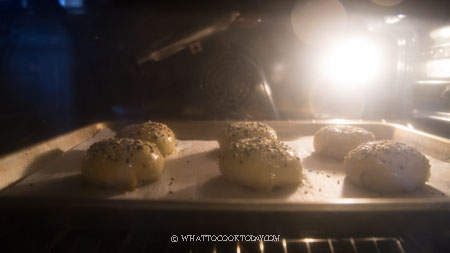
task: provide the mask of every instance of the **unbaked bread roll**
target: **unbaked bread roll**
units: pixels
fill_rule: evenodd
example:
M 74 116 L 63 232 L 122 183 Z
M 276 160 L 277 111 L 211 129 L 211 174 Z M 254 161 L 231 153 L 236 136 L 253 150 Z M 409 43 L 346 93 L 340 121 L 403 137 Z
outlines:
M 176 150 L 176 143 L 175 136 L 172 130 L 164 124 L 156 122 L 149 121 L 139 124 L 130 125 L 122 129 L 116 136 L 118 138 L 127 138 L 138 139 L 148 141 L 156 144 L 160 151 L 163 155 L 165 157 L 172 153 Z
M 286 145 L 278 141 L 269 139 L 256 137 L 256 138 L 238 140 L 237 142 L 233 142 L 230 147 L 221 154 L 219 166 L 221 173 L 229 180 L 236 183 L 254 188 L 258 190 L 267 192 L 278 186 L 298 185 L 301 181 L 302 177 L 302 167 L 301 162 L 295 151 Z
M 402 143 L 389 141 L 376 141 L 362 144 L 355 149 L 349 152 L 345 159 L 344 164 L 345 171 L 347 176 L 350 181 L 358 185 L 379 193 L 397 193 L 411 191 L 423 186 L 430 176 L 430 165 L 427 158 L 413 147 Z
M 164 160 L 159 150 L 155 144 L 145 141 L 139 140 L 114 138 L 116 139 L 105 139 L 90 146 L 86 153 L 82 166 L 82 176 L 90 183 L 102 186 L 111 186 L 119 188 L 123 188 L 134 189 L 136 186 L 154 181 L 162 174 L 164 166 Z
M 320 128 L 314 135 L 313 145 L 315 150 L 318 154 L 340 160 L 344 159 L 345 155 L 351 150 L 355 148 L 360 144 L 366 142 L 375 140 L 374 134 L 362 128 L 354 126 L 348 125 L 330 125 Z
M 228 148 L 231 143 L 241 139 L 257 137 L 270 139 L 276 141 L 277 137 L 275 130 L 267 124 L 259 122 L 236 122 L 230 124 L 222 130 L 222 134 L 218 141 L 221 151 L 223 151 Z

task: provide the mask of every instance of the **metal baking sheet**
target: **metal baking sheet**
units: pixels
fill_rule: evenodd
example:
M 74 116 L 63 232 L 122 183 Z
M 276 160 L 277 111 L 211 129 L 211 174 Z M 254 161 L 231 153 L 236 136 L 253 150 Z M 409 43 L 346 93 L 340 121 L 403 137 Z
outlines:
M 103 139 L 113 137 L 116 130 L 124 124 L 99 123 L 55 139 L 57 144 L 50 141 L 45 143 L 56 146 L 64 144 L 65 147 L 72 145 L 71 149 L 53 148 L 42 149 L 42 155 L 34 154 L 35 161 L 29 159 L 28 164 L 34 166 L 31 174 L 0 192 L 0 197 L 44 197 L 72 199 L 125 199 L 155 201 L 195 202 L 230 203 L 262 202 L 281 203 L 330 203 L 337 200 L 358 199 L 366 201 L 379 200 L 435 200 L 441 202 L 450 200 L 450 140 L 430 135 L 404 126 L 382 122 L 350 122 L 342 121 L 320 122 L 304 122 L 300 121 L 288 122 L 268 122 L 277 132 L 281 140 L 296 150 L 302 160 L 304 178 L 303 184 L 298 187 L 277 189 L 271 193 L 260 193 L 244 186 L 236 185 L 222 177 L 218 168 L 218 144 L 216 140 L 222 129 L 228 122 L 166 122 L 174 131 L 177 137 L 177 153 L 166 158 L 164 174 L 156 181 L 128 192 L 96 187 L 87 184 L 81 179 L 80 168 L 84 153 L 91 144 Z M 431 178 L 423 188 L 410 193 L 391 195 L 383 195 L 367 191 L 354 185 L 346 180 L 341 162 L 321 157 L 313 152 L 312 141 L 312 134 L 325 124 L 346 123 L 359 125 L 375 133 L 377 139 L 391 139 L 408 143 L 415 146 L 426 154 L 431 164 Z M 10 168 L 17 166 L 25 172 L 24 164 L 20 162 L 20 156 L 31 151 L 24 150 L 0 160 L 1 169 L 6 174 L 5 160 L 9 160 Z M 8 184 L 3 177 L 2 185 Z M 54 150 L 59 150 L 57 155 Z

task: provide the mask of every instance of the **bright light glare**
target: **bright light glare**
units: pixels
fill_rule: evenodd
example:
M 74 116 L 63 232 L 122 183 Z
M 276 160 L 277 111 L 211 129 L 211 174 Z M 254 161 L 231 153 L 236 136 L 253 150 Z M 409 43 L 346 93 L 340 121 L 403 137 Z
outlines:
M 347 40 L 328 51 L 325 56 L 323 65 L 322 65 L 325 77 L 330 81 L 336 84 L 350 86 L 363 83 L 369 81 L 377 73 L 380 62 L 380 50 L 372 42 L 362 39 L 356 38 L 354 39 Z
M 402 19 L 406 17 L 406 15 L 400 14 L 393 16 L 388 16 L 384 17 L 385 23 L 390 24 L 394 24 L 398 22 Z
M 330 120 L 330 122 L 337 125 L 344 124 L 348 124 L 352 122 L 351 120 L 341 119 L 332 119 L 334 120 Z
M 446 39 L 450 38 L 450 26 L 446 26 L 438 29 L 433 30 L 430 34 L 430 38 L 431 37 L 436 40 L 437 39 Z
M 440 60 L 435 60 L 427 62 L 426 65 L 426 70 L 427 76 L 435 78 L 450 78 L 450 59 L 438 59 Z

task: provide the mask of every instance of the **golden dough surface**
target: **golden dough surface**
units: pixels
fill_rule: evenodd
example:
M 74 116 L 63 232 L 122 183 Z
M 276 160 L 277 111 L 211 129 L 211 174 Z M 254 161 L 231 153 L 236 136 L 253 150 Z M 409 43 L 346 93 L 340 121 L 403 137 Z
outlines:
M 135 124 L 127 126 L 118 132 L 116 136 L 118 138 L 127 138 L 144 140 L 156 144 L 163 156 L 165 157 L 172 153 L 176 150 L 176 141 L 175 136 L 172 130 L 166 125 L 162 123 L 149 121 L 139 124 Z
M 113 139 L 106 139 L 93 144 L 89 148 L 86 152 L 82 167 L 82 175 L 85 180 L 93 184 L 103 186 L 111 186 L 121 188 L 133 189 L 139 185 L 154 181 L 162 174 L 164 167 L 164 159 L 156 145 L 146 141 L 130 139 L 115 138 Z
M 430 176 L 430 167 L 429 160 L 415 148 L 403 143 L 383 140 L 365 143 L 360 145 L 346 156 L 344 163 L 346 175 L 351 182 L 372 191 L 383 193 L 398 193 L 412 191 L 423 186 Z
M 366 142 L 375 140 L 374 134 L 362 128 L 354 126 L 348 125 L 330 125 L 321 128 L 314 134 L 313 145 L 316 152 L 321 155 L 335 159 L 340 160 L 344 159 L 348 152 L 356 147 L 360 144 Z
M 254 188 L 261 191 L 267 192 L 271 191 L 274 187 L 291 186 L 300 184 L 302 177 L 302 167 L 300 159 L 294 150 L 286 145 L 276 140 L 272 140 L 263 138 L 251 138 L 237 141 L 231 144 L 230 148 L 223 152 L 220 158 L 219 168 L 222 174 L 229 180 L 236 183 Z
M 234 122 L 225 127 L 222 132 L 221 136 L 218 141 L 221 150 L 223 151 L 228 148 L 230 144 L 241 139 L 251 138 L 255 137 L 264 138 L 275 140 L 277 139 L 277 135 L 274 129 L 268 125 L 264 123 L 260 122 Z

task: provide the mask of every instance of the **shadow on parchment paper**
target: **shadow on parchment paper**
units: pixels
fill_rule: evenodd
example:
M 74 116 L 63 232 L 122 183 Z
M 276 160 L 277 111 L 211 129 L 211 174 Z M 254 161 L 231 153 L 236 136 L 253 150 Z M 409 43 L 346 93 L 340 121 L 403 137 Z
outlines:
M 342 193 L 342 197 L 347 198 L 415 198 L 434 197 L 438 197 L 449 198 L 444 193 L 437 189 L 429 185 L 425 184 L 423 187 L 411 192 L 408 192 L 400 194 L 382 194 L 369 191 L 358 186 L 353 183 L 346 177 L 343 183 Z
M 25 169 L 21 176 L 23 177 L 21 178 L 1 191 L 5 191 L 13 187 L 14 187 L 21 182 L 34 173 L 35 173 L 40 170 L 47 167 L 52 164 L 56 160 L 61 157 L 64 153 L 61 149 L 53 149 L 43 153 L 36 157 L 30 163 Z
M 173 177 L 175 186 L 181 176 L 192 177 L 198 182 L 187 182 L 186 187 L 175 190 L 171 189 L 172 185 L 168 185 L 168 193 L 166 197 L 172 199 L 206 199 L 210 198 L 217 199 L 256 198 L 285 199 L 297 191 L 297 187 L 274 188 L 273 192 L 265 193 L 259 192 L 249 187 L 239 185 L 229 181 L 219 173 L 219 156 L 220 152 L 219 147 L 206 152 L 173 158 L 166 161 L 166 171 L 164 176 Z
M 17 196 L 50 197 L 58 198 L 59 197 L 67 199 L 79 198 L 86 199 L 101 199 L 123 194 L 127 191 L 123 190 L 119 190 L 111 188 L 99 187 L 91 185 L 83 180 L 81 174 L 72 174 L 67 176 L 52 178 L 35 182 L 19 184 L 8 190 L 1 193 L 2 196 Z
M 165 159 L 165 168 L 166 170 L 183 169 L 190 167 L 199 166 L 197 167 L 204 166 L 205 162 L 217 164 L 218 166 L 220 152 L 218 148 L 216 148 L 211 150 L 192 154 L 188 155 L 184 155 L 184 150 L 178 151 L 178 154 L 172 157 L 170 156 Z
M 14 185 L 6 189 L 0 193 L 3 196 L 18 196 L 51 197 L 78 198 L 105 198 L 125 193 L 125 190 L 118 190 L 110 188 L 103 188 L 90 185 L 83 180 L 81 176 L 81 165 L 84 157 L 85 151 L 77 150 L 71 150 L 64 153 L 56 158 L 52 156 L 47 159 L 48 162 L 44 163 L 40 160 L 37 162 L 33 162 L 33 166 L 39 166 L 35 173 Z
M 53 149 L 51 150 L 46 152 L 36 157 L 26 168 L 24 174 L 27 175 L 31 173 L 35 172 L 43 168 L 47 167 L 62 156 L 63 156 L 64 152 L 60 149 Z
M 41 169 L 36 173 L 43 174 L 47 174 L 52 175 L 59 174 L 76 171 L 76 170 L 81 171 L 81 165 L 84 158 L 85 151 L 79 150 L 69 150 L 61 155 L 52 162 L 46 165 L 41 167 Z
M 199 198 L 228 199 L 256 198 L 273 199 L 285 199 L 297 191 L 298 187 L 297 186 L 285 187 L 278 187 L 274 188 L 272 192 L 265 193 L 263 192 L 259 192 L 256 190 L 249 187 L 239 185 L 232 182 L 228 180 L 221 175 L 213 178 L 207 181 L 203 184 L 198 186 L 196 194 Z
M 310 170 L 328 172 L 344 172 L 343 161 L 341 161 L 329 158 L 322 156 L 315 152 L 312 153 L 312 154 L 302 159 L 302 166 L 304 170 Z
M 221 152 L 219 148 L 214 148 L 216 149 L 211 150 L 208 152 L 207 153 L 206 157 L 211 158 L 217 159 L 217 162 L 219 162 L 219 157 Z

